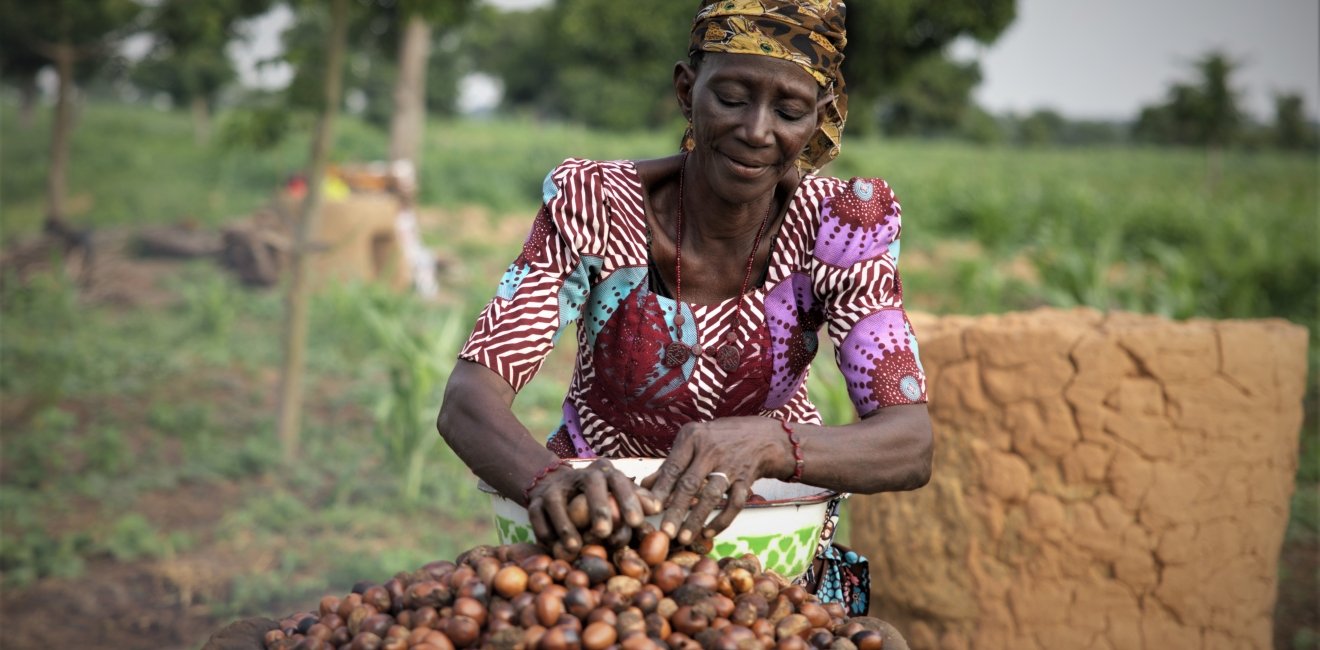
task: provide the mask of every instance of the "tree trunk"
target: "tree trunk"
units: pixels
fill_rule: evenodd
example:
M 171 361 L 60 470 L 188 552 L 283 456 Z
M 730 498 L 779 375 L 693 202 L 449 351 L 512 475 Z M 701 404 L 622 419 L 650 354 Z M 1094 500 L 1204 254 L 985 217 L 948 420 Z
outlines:
M 211 121 L 209 105 L 207 99 L 202 96 L 196 96 L 190 101 L 195 141 L 197 145 L 205 145 L 209 140 L 211 129 Z
M 409 160 L 416 169 L 424 131 L 426 111 L 425 106 L 426 69 L 430 46 L 431 27 L 422 16 L 414 14 L 408 18 L 398 54 L 398 66 L 399 72 L 394 91 L 394 109 L 391 122 L 390 143 L 390 157 L 392 161 Z
M 347 0 L 332 0 L 331 28 L 327 46 L 327 59 L 324 74 L 324 103 L 312 144 L 306 195 L 298 216 L 292 260 L 292 272 L 286 295 L 286 311 L 283 338 L 284 357 L 281 375 L 278 433 L 284 458 L 291 459 L 297 454 L 302 406 L 302 389 L 305 360 L 309 295 L 308 278 L 308 256 L 311 252 L 311 238 L 319 214 L 324 176 L 334 125 L 342 95 L 342 73 L 347 31 Z
M 50 146 L 46 190 L 46 230 L 58 233 L 72 231 L 64 220 L 70 140 L 73 127 L 72 112 L 73 77 L 76 52 L 73 46 L 67 43 L 59 43 L 52 48 L 51 55 L 56 67 L 58 83 Z

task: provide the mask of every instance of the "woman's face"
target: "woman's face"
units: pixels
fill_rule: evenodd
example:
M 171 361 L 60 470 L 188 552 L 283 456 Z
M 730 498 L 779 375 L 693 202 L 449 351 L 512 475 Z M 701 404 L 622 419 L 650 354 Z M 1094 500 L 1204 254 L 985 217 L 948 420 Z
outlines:
M 692 154 L 707 185 L 720 198 L 735 204 L 750 203 L 770 192 L 791 168 L 817 126 L 821 108 L 828 98 L 819 97 L 817 82 L 796 64 L 767 56 L 719 53 L 706 53 L 697 71 L 681 63 L 676 75 L 676 87 L 680 103 L 692 120 L 695 147 Z

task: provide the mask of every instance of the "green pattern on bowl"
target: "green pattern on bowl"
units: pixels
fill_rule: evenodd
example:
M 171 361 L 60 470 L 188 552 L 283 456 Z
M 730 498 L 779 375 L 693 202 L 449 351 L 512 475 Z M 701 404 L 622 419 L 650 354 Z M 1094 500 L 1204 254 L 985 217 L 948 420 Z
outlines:
M 532 528 L 529 524 L 522 524 L 502 516 L 496 515 L 495 517 L 500 543 L 504 545 L 526 542 L 535 542 L 535 537 Z
M 791 533 L 774 535 L 744 536 L 730 538 L 718 537 L 710 555 L 715 558 L 736 557 L 750 552 L 759 558 L 763 568 L 787 577 L 797 576 L 805 572 L 817 549 L 821 524 L 801 528 Z

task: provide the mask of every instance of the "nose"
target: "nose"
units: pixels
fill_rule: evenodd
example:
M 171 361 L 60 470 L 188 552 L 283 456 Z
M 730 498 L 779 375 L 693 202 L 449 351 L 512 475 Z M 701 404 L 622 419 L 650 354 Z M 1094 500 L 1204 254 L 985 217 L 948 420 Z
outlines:
M 740 134 L 743 140 L 750 146 L 763 147 L 773 145 L 773 124 L 774 112 L 772 107 L 756 103 L 750 103 L 744 113 Z

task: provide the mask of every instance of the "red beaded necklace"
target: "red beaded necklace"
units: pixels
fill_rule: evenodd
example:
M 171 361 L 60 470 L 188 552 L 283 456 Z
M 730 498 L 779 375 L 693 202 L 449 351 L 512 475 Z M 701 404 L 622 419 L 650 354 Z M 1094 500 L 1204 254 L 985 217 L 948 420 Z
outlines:
M 674 328 L 673 339 L 666 347 L 663 362 L 666 367 L 675 368 L 684 364 L 692 356 L 700 356 L 705 352 L 699 343 L 689 346 L 678 340 L 678 330 L 686 322 L 682 312 L 682 298 L 681 253 L 683 234 L 683 221 L 684 175 L 687 157 L 685 153 L 680 168 L 675 243 L 675 267 L 676 288 L 675 293 L 676 313 L 673 319 Z M 737 331 L 741 322 L 742 301 L 747 291 L 759 244 L 767 228 L 773 203 L 773 196 L 757 232 L 747 263 L 745 274 L 735 310 L 735 322 L 725 336 L 725 343 L 720 346 L 716 354 L 717 364 L 727 372 L 734 372 L 741 364 L 742 351 L 737 345 Z

